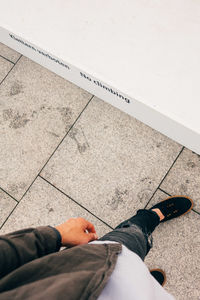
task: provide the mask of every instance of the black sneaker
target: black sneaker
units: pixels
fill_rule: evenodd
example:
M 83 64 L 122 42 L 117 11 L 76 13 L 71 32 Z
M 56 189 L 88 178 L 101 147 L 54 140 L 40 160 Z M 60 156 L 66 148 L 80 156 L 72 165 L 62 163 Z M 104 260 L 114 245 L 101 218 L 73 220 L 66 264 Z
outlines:
M 150 271 L 151 275 L 156 279 L 161 286 L 165 286 L 164 285 L 166 282 L 166 275 L 164 271 L 160 269 L 153 269 L 151 270 Z
M 178 217 L 187 213 L 191 210 L 193 206 L 193 202 L 189 197 L 183 196 L 173 196 L 171 197 L 170 197 L 165 200 L 158 203 L 152 207 L 151 206 L 150 210 L 155 209 L 160 209 L 160 210 L 164 216 L 164 219 L 159 222 L 165 222 L 171 219 Z

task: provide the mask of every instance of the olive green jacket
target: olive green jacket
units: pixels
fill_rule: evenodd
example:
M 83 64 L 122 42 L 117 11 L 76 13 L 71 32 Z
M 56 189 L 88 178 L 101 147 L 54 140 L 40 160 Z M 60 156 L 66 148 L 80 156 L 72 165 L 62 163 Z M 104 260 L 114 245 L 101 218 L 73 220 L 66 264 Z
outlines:
M 60 300 L 65 299 L 90 300 L 97 299 L 103 289 L 115 266 L 118 254 L 121 252 L 121 244 L 87 244 L 59 251 L 60 245 L 58 240 L 58 234 L 54 228 L 46 226 L 45 227 L 31 228 L 14 232 L 9 234 L 0 236 L 0 300 L 17 299 L 23 300 L 24 299 L 56 299 Z

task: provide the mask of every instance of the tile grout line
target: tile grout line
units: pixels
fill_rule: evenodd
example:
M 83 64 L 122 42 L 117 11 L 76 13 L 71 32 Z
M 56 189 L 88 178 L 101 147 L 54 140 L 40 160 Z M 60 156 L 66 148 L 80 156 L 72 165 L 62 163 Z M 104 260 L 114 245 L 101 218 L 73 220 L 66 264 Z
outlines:
M 0 191 L 1 190 L 9 196 L 16 202 L 17 202 L 15 206 L 12 210 L 8 216 L 5 220 L 0 227 L 0 229 L 2 228 L 9 218 L 14 211 L 17 207 L 19 203 L 19 201 L 17 200 L 6 191 L 0 187 Z M 19 55 L 21 56 L 17 59 L 16 63 L 13 63 L 13 65 L 9 72 L 7 74 L 4 78 L 0 83 L 0 85 L 1 85 L 11 72 L 20 59 L 21 59 L 22 55 Z
M 16 64 L 15 62 L 10 70 L 0 83 L 0 86 L 2 84 L 11 72 L 21 58 L 23 56 L 21 55 L 16 62 Z
M 192 208 L 192 211 L 199 215 L 200 215 L 200 212 L 199 212 Z
M 170 197 L 172 195 L 168 193 L 159 187 L 157 190 L 159 189 L 160 191 L 166 194 Z
M 0 57 L 13 64 L 16 64 L 7 58 L 1 55 L 0 56 Z
M 66 134 L 64 136 L 54 150 L 49 157 L 46 162 L 40 170 L 32 182 L 29 186 L 28 188 L 22 196 L 20 200 L 19 199 L 19 203 L 23 197 L 24 197 L 31 187 L 37 178 L 45 167 L 51 158 L 57 150 L 58 149 L 60 145 L 63 141 L 74 126 L 82 114 L 85 110 L 92 100 L 94 96 L 93 94 L 91 98 L 86 105 L 80 113 L 74 122 L 70 127 Z
M 170 171 L 173 167 L 176 162 L 183 151 L 185 147 L 183 146 L 179 153 L 173 162 L 171 166 L 168 170 L 167 172 L 161 181 L 158 186 L 155 190 L 150 199 L 147 203 L 144 208 L 146 208 L 154 196 L 158 189 L 160 189 L 160 187 L 165 179 L 168 175 Z
M 51 158 L 57 150 L 63 141 L 66 137 L 77 122 L 81 116 L 82 114 L 86 109 L 94 97 L 94 96 L 93 94 L 91 98 L 88 102 L 84 108 L 78 116 L 74 122 L 70 127 L 66 134 L 65 135 L 55 149 L 46 162 L 38 174 L 39 176 L 40 174 L 43 170 Z
M 8 216 L 0 227 L 1 230 L 2 228 L 12 214 L 19 204 L 19 201 L 12 210 Z
M 1 187 L 0 186 L 0 190 L 1 190 L 15 201 L 18 203 L 19 201 L 16 199 L 6 191 Z
M 85 207 L 79 203 L 71 197 L 61 190 L 55 186 L 50 182 L 46 179 L 40 175 L 37 176 L 39 177 L 53 187 L 67 197 L 76 204 L 85 210 L 100 221 L 113 230 L 113 227 L 112 227 L 100 218 L 90 211 Z

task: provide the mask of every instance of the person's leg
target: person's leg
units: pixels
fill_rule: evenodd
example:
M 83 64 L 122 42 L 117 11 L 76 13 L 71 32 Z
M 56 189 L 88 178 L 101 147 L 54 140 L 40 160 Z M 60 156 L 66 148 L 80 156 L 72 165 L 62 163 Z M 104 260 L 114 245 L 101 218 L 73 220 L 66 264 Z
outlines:
M 152 238 L 151 234 L 159 223 L 160 219 L 159 215 L 154 211 L 148 210 L 138 210 L 137 214 L 131 218 L 121 223 L 112 231 L 105 235 L 101 238 L 99 240 L 103 241 L 107 240 L 114 241 L 118 242 L 126 246 L 126 247 L 140 256 L 143 261 L 152 246 Z
M 178 217 L 187 213 L 192 210 L 193 204 L 193 200 L 186 196 L 172 196 L 163 201 L 160 202 L 155 205 L 149 210 L 139 210 L 136 215 L 129 219 L 123 222 L 116 227 L 114 231 L 110 232 L 101 238 L 100 240 L 109 240 L 118 242 L 123 244 L 132 251 L 139 255 L 143 260 L 152 246 L 152 239 L 151 234 L 154 230 L 157 225 L 161 222 L 165 222 L 174 218 Z

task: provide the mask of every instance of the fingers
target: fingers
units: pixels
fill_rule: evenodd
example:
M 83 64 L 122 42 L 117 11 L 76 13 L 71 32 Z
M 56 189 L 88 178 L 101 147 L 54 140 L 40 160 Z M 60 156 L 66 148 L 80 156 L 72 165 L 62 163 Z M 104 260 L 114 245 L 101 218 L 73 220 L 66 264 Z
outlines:
M 94 225 L 88 221 L 83 218 L 77 218 L 80 219 L 81 222 L 83 226 L 84 230 L 88 230 L 89 234 L 91 232 L 92 233 L 96 233 L 96 231 Z
M 95 233 L 96 233 L 96 232 L 95 228 L 93 224 L 87 221 L 87 228 L 85 228 L 89 231 L 87 232 Z
M 87 234 L 88 238 L 88 242 L 98 239 L 98 237 L 96 233 L 89 233 Z
M 59 232 L 61 235 L 62 246 L 72 247 L 78 245 L 87 243 L 94 240 L 98 239 L 96 232 L 96 231 L 93 224 L 83 218 L 71 218 L 66 221 L 66 222 L 55 227 Z
M 87 243 L 94 240 L 98 239 L 98 236 L 97 236 L 95 228 L 93 224 L 83 218 L 78 218 L 83 227 L 84 231 L 86 230 L 89 232 L 84 234 L 84 238 L 88 239 L 87 240 Z

